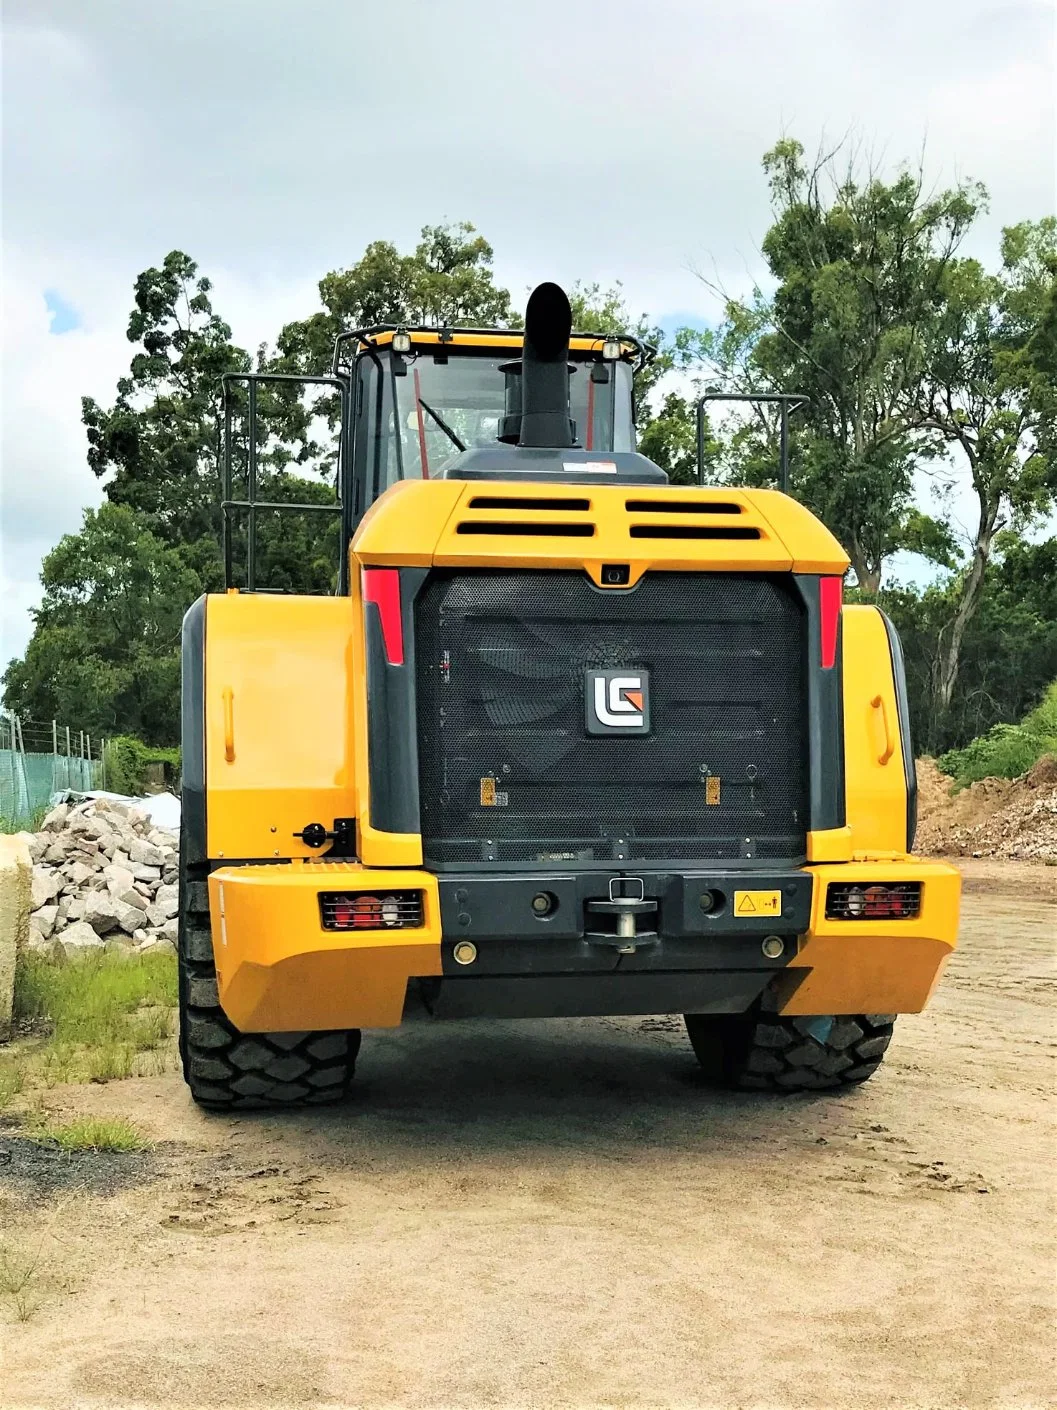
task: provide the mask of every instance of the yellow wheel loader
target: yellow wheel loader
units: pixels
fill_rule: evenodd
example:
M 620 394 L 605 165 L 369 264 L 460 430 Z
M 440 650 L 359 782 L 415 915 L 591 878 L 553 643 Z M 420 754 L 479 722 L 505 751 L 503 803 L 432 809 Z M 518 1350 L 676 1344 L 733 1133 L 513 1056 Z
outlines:
M 811 512 L 780 490 L 675 485 L 635 449 L 632 375 L 651 350 L 624 336 L 571 336 L 569 301 L 555 284 L 531 294 L 523 332 L 385 326 L 340 335 L 327 386 L 341 404 L 337 496 L 341 557 L 335 596 L 291 596 L 257 590 L 254 523 L 277 508 L 259 500 L 253 405 L 268 377 L 239 377 L 249 414 L 247 496 L 233 499 L 229 456 L 223 503 L 229 590 L 195 602 L 183 630 L 183 817 L 180 914 L 181 1048 L 185 1075 L 197 1103 L 219 1109 L 331 1102 L 347 1092 L 363 1029 L 397 1027 L 413 1011 L 436 1020 L 684 1013 L 690 1044 L 712 1081 L 784 1092 L 858 1084 L 879 1067 L 898 1013 L 922 1010 L 956 942 L 960 877 L 950 865 L 913 856 L 916 791 L 900 643 L 878 608 L 841 604 L 847 555 Z M 245 586 L 233 584 L 234 542 L 245 545 Z

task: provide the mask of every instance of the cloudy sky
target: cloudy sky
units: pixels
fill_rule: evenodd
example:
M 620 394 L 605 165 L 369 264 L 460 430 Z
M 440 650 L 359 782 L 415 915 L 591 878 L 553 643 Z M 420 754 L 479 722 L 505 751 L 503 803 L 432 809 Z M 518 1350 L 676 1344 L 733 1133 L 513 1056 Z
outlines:
M 973 237 L 973 252 L 993 261 L 1000 226 L 1055 210 L 1054 0 L 610 0 L 604 3 L 478 0 L 297 0 L 5 0 L 3 75 L 3 308 L 2 610 L 0 664 L 25 648 L 41 556 L 99 499 L 78 417 L 82 394 L 108 401 L 131 353 L 124 335 L 135 274 L 176 246 L 190 253 L 216 282 L 215 305 L 250 347 L 317 306 L 316 283 L 324 272 L 353 262 L 371 238 L 411 245 L 423 223 L 470 218 L 495 245 L 498 278 L 518 292 L 541 278 L 622 280 L 630 304 L 665 322 L 709 319 L 715 308 L 693 269 L 712 270 L 732 290 L 752 283 L 768 212 L 758 158 L 785 131 L 811 146 L 851 130 L 891 164 L 921 149 L 936 180 L 973 176 L 989 186 L 992 210 Z

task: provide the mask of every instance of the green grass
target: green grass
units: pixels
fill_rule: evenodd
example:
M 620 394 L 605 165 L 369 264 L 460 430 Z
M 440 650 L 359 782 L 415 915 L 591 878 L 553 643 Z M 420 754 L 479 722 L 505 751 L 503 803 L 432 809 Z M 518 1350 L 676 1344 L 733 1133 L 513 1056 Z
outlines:
M 56 965 L 39 955 L 21 954 L 15 976 L 14 1016 L 33 1035 L 12 1045 L 14 1050 L 0 1056 L 0 1109 L 26 1090 L 77 1081 L 101 1082 L 164 1070 L 173 1032 L 172 1012 L 177 1003 L 176 958 L 162 954 L 127 957 L 100 955 L 67 965 Z
M 40 1306 L 42 1300 L 32 1286 L 39 1279 L 41 1256 L 40 1247 L 32 1254 L 10 1243 L 0 1243 L 0 1295 L 9 1298 L 15 1316 L 19 1322 L 26 1322 Z
M 53 1141 L 66 1151 L 141 1151 L 149 1148 L 151 1144 L 133 1124 L 123 1118 L 78 1118 L 64 1123 L 46 1123 L 31 1130 L 32 1139 Z
M 35 832 L 39 831 L 44 818 L 50 809 L 48 804 L 41 804 L 24 815 L 14 816 L 0 813 L 0 834 L 12 834 L 20 832 Z

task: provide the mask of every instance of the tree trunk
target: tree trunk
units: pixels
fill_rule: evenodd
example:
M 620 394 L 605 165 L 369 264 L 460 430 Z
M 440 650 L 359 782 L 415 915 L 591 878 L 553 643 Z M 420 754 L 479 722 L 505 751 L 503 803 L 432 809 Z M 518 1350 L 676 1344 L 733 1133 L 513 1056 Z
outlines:
M 982 596 L 998 513 L 998 505 L 981 503 L 981 514 L 970 567 L 963 581 L 957 607 L 951 622 L 940 631 L 937 643 L 937 653 L 933 665 L 933 728 L 949 710 L 960 669 L 960 654 L 965 633 L 975 614 Z

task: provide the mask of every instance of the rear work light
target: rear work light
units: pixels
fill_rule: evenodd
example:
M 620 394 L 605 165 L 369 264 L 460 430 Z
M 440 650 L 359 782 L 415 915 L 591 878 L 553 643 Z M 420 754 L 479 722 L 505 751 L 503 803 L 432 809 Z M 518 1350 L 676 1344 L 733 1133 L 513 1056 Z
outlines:
M 393 929 L 420 928 L 423 923 L 423 892 L 416 890 L 403 890 L 391 892 L 367 893 L 345 892 L 320 892 L 320 907 L 322 928 L 329 931 L 368 930 L 376 931 Z
M 919 916 L 921 901 L 921 882 L 908 883 L 829 883 L 827 890 L 825 915 L 827 919 L 854 921 L 858 920 L 911 919 Z

